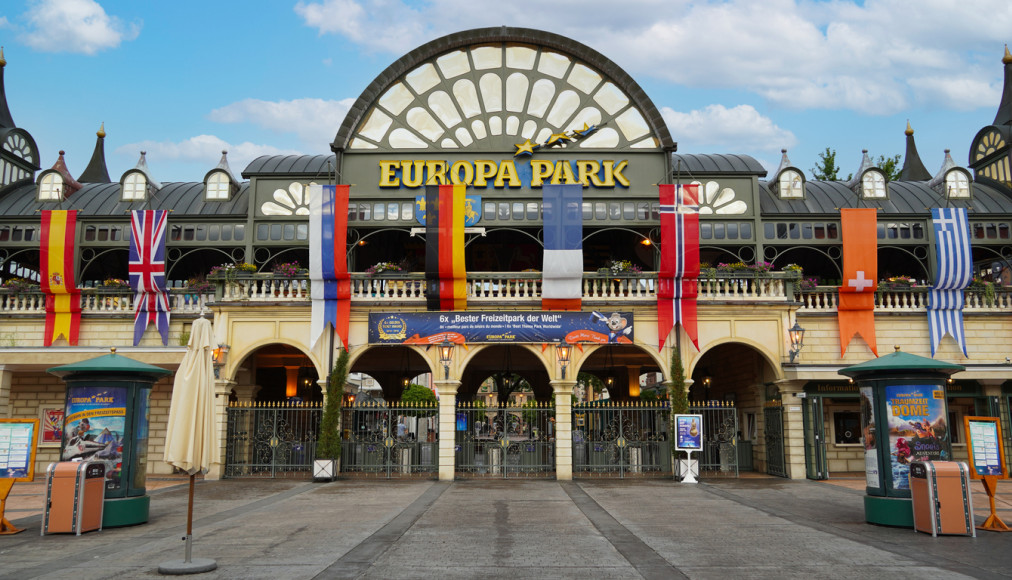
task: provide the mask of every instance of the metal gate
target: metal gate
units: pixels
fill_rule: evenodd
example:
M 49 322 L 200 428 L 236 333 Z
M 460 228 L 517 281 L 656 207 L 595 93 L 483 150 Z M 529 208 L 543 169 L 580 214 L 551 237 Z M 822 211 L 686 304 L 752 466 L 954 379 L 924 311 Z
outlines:
M 766 450 L 767 472 L 769 474 L 787 478 L 785 451 L 783 437 L 783 408 L 780 399 L 765 402 L 764 413 L 764 438 Z
M 671 443 L 669 435 L 670 408 L 666 402 L 627 402 L 598 401 L 573 405 L 573 474 L 578 477 L 613 477 L 672 476 L 672 464 Z
M 260 477 L 273 478 L 284 477 L 311 477 L 316 444 L 322 410 L 320 403 L 301 403 L 297 404 L 284 402 L 256 403 L 230 403 L 227 412 L 227 433 L 224 478 Z
M 485 406 L 482 402 L 470 403 L 465 402 L 457 405 L 455 421 L 455 463 L 457 476 L 463 477 L 506 478 L 532 478 L 553 477 L 555 473 L 555 409 L 553 403 L 509 403 L 503 406 Z
M 689 412 L 703 415 L 703 451 L 694 456 L 699 459 L 699 477 L 739 477 L 739 462 L 737 445 L 738 423 L 738 414 L 732 403 L 723 401 L 715 401 L 704 405 L 691 406 Z
M 434 477 L 438 475 L 438 408 L 436 403 L 416 403 L 406 404 L 369 401 L 344 409 L 342 415 L 342 428 L 344 433 L 341 464 L 341 474 L 389 478 L 414 477 Z

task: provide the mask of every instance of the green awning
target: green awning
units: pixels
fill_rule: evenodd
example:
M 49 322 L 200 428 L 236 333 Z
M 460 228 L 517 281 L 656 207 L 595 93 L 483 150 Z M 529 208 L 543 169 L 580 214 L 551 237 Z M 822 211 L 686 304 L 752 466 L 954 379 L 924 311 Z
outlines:
M 935 373 L 949 375 L 965 370 L 964 366 L 919 356 L 899 351 L 898 346 L 895 352 L 861 363 L 850 366 L 840 370 L 839 374 L 851 377 L 863 376 L 871 374 L 894 374 L 899 372 L 922 373 Z
M 158 367 L 114 353 L 79 362 L 47 369 L 48 372 L 62 378 L 74 374 L 108 374 L 139 375 L 155 380 L 167 375 L 170 375 L 174 372 Z

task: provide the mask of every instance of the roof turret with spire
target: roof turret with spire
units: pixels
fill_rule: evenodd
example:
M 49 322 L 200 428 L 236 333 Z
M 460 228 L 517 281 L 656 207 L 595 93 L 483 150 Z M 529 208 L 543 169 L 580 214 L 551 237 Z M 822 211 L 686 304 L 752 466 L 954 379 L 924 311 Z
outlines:
M 104 139 L 106 135 L 104 128 L 104 122 L 97 132 L 96 144 L 90 161 L 88 165 L 80 176 L 78 180 L 83 183 L 111 183 L 106 164 L 104 153 Z
M 16 126 L 12 118 L 8 105 L 5 92 L 4 73 L 6 62 L 3 52 L 3 47 L 0 47 L 0 130 L 15 128 Z
M 82 184 L 73 178 L 66 165 L 64 157 L 66 151 L 60 150 L 58 159 L 49 171 L 55 171 L 62 177 L 63 185 L 62 198 L 68 197 L 82 188 Z M 43 172 L 40 176 L 41 179 L 48 172 Z
M 905 132 L 906 138 L 906 149 L 903 167 L 899 177 L 899 181 L 927 181 L 931 179 L 931 175 L 923 164 L 919 156 L 914 139 L 914 132 L 908 119 Z
M 1012 125 L 1012 55 L 1009 51 L 1008 45 L 1005 45 L 1005 52 L 1002 61 L 1004 65 L 1004 85 L 1002 97 L 993 125 Z

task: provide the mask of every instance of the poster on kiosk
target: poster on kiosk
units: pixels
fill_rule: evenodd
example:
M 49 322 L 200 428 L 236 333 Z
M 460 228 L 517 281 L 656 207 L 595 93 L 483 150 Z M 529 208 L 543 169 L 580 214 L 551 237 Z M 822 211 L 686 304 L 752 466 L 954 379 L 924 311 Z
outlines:
M 683 482 L 688 483 L 696 483 L 698 474 L 698 460 L 692 460 L 692 453 L 702 450 L 703 435 L 702 414 L 675 414 L 675 451 L 685 451 L 688 459 L 683 461 L 680 471 L 685 474 Z

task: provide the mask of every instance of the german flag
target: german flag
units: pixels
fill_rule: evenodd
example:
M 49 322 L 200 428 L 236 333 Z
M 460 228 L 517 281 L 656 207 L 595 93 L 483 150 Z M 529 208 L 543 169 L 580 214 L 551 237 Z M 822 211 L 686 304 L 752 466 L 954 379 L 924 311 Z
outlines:
M 44 346 L 51 346 L 54 340 L 61 335 L 65 337 L 69 345 L 77 345 L 81 314 L 80 291 L 77 287 L 75 274 L 76 210 L 43 210 L 41 218 L 42 233 L 41 244 L 41 289 L 46 295 L 46 324 L 44 338 Z
M 426 240 L 426 289 L 427 309 L 432 311 L 466 310 L 466 273 L 464 252 L 465 184 L 452 185 L 434 185 L 426 187 L 425 208 Z

